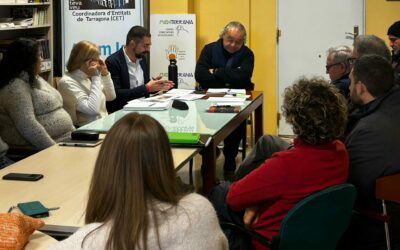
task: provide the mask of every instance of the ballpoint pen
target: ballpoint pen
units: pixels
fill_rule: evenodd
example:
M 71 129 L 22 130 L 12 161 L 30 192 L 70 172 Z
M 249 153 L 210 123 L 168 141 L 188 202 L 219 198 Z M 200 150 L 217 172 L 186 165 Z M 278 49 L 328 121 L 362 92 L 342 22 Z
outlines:
M 12 206 L 8 209 L 8 213 L 10 213 L 15 207 L 16 206 Z

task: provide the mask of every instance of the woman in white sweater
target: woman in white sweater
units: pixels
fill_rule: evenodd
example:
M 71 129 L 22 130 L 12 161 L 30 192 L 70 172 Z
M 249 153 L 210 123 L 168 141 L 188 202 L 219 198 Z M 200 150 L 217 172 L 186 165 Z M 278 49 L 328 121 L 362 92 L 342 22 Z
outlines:
M 35 149 L 44 149 L 60 141 L 70 137 L 70 134 L 74 129 L 71 118 L 63 108 L 62 98 L 58 91 L 39 76 L 42 59 L 39 43 L 31 39 L 21 38 L 9 45 L 0 64 L 0 136 L 11 148 L 18 147 L 23 147 Z
M 116 249 L 120 250 L 137 249 L 169 249 L 173 250 L 186 249 L 228 249 L 227 240 L 220 228 L 215 211 L 207 199 L 197 194 L 184 194 L 178 191 L 172 154 L 167 135 L 162 126 L 154 119 L 149 116 L 136 113 L 130 113 L 118 121 L 111 129 L 104 140 L 97 159 L 91 183 L 85 218 L 87 224 L 67 239 L 49 248 L 54 250 L 63 249 Z
M 111 76 L 104 61 L 100 57 L 100 52 L 98 47 L 94 44 L 88 41 L 82 41 L 74 45 L 67 63 L 67 68 L 68 72 L 63 76 L 58 84 L 58 88 L 64 100 L 64 107 L 71 116 L 75 126 L 81 126 L 107 115 L 107 112 L 105 102 L 115 100 L 116 96 Z

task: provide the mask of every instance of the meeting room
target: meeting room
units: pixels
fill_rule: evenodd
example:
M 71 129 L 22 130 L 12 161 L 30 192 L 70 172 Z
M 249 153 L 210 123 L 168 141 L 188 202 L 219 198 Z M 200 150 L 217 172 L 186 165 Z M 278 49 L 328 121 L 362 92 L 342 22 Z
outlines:
M 200 249 L 265 249 L 400 250 L 400 51 L 400 0 L 310 0 L 304 1 L 282 0 L 271 1 L 237 0 L 0 0 L 0 249 Z

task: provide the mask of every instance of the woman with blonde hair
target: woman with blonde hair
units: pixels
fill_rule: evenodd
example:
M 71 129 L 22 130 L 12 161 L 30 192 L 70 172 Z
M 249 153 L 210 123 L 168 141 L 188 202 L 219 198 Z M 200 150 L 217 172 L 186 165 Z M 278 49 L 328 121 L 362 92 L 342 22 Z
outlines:
M 111 128 L 102 145 L 95 166 L 90 188 L 85 220 L 87 224 L 70 237 L 51 249 L 117 249 L 121 250 L 138 249 L 228 249 L 227 240 L 220 229 L 215 211 L 207 199 L 197 194 L 184 194 L 178 191 L 172 154 L 167 135 L 162 126 L 154 119 L 149 116 L 136 113 L 131 113 L 122 118 Z
M 105 102 L 114 100 L 116 96 L 111 76 L 104 61 L 100 57 L 100 50 L 96 45 L 88 41 L 81 41 L 74 45 L 67 63 L 67 68 L 68 72 L 62 77 L 58 85 L 58 89 L 63 97 L 64 103 L 64 107 L 71 116 L 75 126 L 81 126 L 107 115 Z

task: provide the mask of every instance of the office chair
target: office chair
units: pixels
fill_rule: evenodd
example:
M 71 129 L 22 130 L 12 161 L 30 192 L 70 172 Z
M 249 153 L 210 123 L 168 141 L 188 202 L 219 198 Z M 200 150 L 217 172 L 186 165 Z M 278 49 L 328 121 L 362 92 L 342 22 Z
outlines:
M 391 248 L 390 238 L 389 231 L 389 224 L 391 221 L 391 219 L 387 212 L 387 206 L 386 201 L 388 201 L 400 204 L 400 173 L 394 175 L 386 176 L 376 179 L 375 193 L 375 197 L 377 200 L 381 200 L 382 208 L 382 212 L 372 211 L 362 210 L 364 211 L 356 211 L 357 213 L 376 220 L 380 221 L 384 223 L 385 235 L 387 249 L 390 250 Z
M 349 225 L 351 217 L 356 194 L 354 186 L 350 184 L 339 184 L 325 189 L 315 193 L 305 198 L 296 204 L 287 214 L 282 221 L 279 234 L 272 239 L 268 239 L 252 230 L 237 225 L 232 223 L 221 222 L 221 228 L 229 228 L 244 234 L 252 239 L 259 241 L 263 245 L 269 246 L 271 250 L 288 250 L 297 249 L 318 250 L 322 249 L 326 250 L 335 249 L 338 241 Z

